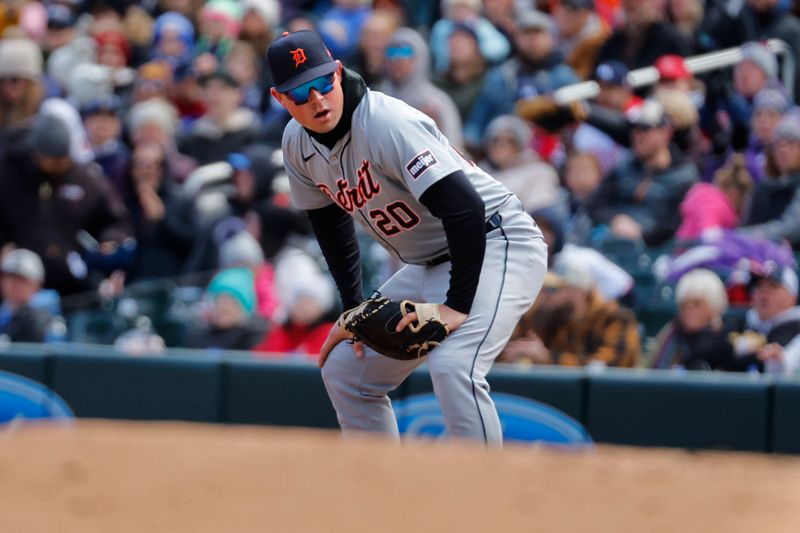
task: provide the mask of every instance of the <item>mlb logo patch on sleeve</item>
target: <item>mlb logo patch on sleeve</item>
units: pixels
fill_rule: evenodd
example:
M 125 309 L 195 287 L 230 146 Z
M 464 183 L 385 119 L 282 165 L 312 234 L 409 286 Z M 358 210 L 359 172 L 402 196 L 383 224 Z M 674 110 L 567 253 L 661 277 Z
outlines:
M 425 150 L 413 158 L 406 166 L 407 171 L 409 172 L 413 179 L 417 179 L 428 169 L 436 165 L 438 161 L 430 150 Z

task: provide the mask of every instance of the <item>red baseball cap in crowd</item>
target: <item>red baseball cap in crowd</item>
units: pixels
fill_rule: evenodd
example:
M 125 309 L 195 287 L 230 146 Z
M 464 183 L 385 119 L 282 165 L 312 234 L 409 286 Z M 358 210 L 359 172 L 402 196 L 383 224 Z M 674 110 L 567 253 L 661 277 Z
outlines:
M 692 75 L 686 66 L 684 58 L 678 55 L 669 54 L 659 57 L 655 63 L 655 67 L 659 74 L 661 80 L 675 81 L 691 79 Z

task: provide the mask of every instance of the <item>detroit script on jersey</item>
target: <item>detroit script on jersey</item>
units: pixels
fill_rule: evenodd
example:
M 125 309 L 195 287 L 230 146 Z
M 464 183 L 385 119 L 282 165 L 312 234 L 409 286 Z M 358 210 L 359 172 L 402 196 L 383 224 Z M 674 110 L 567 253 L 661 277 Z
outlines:
M 314 139 L 295 121 L 290 122 L 285 131 L 283 141 L 284 160 L 295 205 L 301 209 L 316 209 L 334 203 L 350 214 L 380 244 L 390 253 L 406 263 L 423 264 L 447 252 L 448 246 L 441 222 L 418 200 L 432 184 L 457 171 L 463 171 L 485 203 L 488 218 L 511 194 L 505 187 L 468 160 L 452 146 L 429 117 L 401 101 L 369 89 L 354 112 L 350 131 L 330 149 Z

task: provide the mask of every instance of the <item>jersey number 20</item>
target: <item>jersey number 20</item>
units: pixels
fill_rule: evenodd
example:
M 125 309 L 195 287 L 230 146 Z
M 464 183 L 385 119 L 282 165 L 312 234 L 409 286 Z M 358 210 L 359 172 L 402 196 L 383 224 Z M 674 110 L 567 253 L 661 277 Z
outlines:
M 405 230 L 409 230 L 420 222 L 420 218 L 408 205 L 401 201 L 396 201 L 385 206 L 384 209 L 374 209 L 369 211 L 369 215 L 379 230 L 387 236 L 392 236 Z

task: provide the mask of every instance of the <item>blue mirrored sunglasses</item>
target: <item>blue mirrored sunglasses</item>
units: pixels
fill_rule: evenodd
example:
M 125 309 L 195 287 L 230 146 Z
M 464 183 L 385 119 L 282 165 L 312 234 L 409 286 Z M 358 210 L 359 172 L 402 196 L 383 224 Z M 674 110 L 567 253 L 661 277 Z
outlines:
M 333 89 L 334 83 L 334 78 L 335 72 L 331 74 L 319 77 L 314 79 L 286 92 L 286 96 L 296 105 L 301 105 L 307 103 L 310 98 L 311 89 L 317 90 L 322 95 L 328 94 Z
M 405 59 L 410 58 L 414 56 L 414 49 L 410 46 L 391 46 L 386 49 L 386 54 L 387 58 L 392 59 Z

